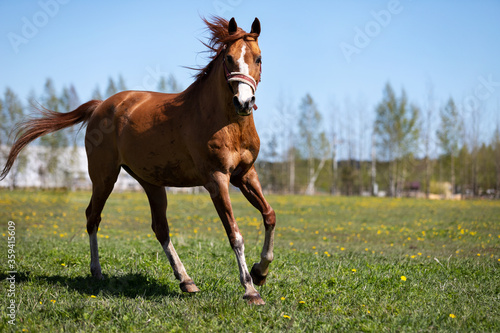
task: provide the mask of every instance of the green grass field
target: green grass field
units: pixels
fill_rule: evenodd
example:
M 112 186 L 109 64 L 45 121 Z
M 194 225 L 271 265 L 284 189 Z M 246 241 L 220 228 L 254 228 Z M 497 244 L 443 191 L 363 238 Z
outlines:
M 150 214 L 146 196 L 141 193 L 112 194 L 104 211 L 99 234 L 100 257 L 105 281 L 93 281 L 89 269 L 90 256 L 84 216 L 90 193 L 14 192 L 0 191 L 0 254 L 3 280 L 0 284 L 3 301 L 0 331 L 53 332 L 125 332 L 140 331 L 163 332 L 264 332 L 301 331 L 316 332 L 349 331 L 395 332 L 438 331 L 500 332 L 500 201 L 462 201 L 458 202 L 397 199 L 337 197 L 271 196 L 267 197 L 277 213 L 275 256 L 266 285 L 258 288 L 267 305 L 250 307 L 243 299 L 236 260 L 208 195 L 169 195 L 169 220 L 173 242 L 188 272 L 202 292 L 187 296 L 181 292 L 166 258 L 150 227 Z M 264 235 L 260 214 L 238 193 L 232 193 L 232 201 L 236 217 L 245 240 L 248 266 L 258 261 Z M 8 297 L 8 221 L 15 221 L 15 251 L 16 270 L 15 297 Z M 15 298 L 16 310 L 16 326 L 9 324 L 7 305 Z

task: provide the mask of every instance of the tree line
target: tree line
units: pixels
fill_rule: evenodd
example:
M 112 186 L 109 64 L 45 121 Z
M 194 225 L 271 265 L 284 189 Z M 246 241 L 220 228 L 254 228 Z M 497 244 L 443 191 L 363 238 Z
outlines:
M 296 113 L 293 105 L 277 104 L 277 113 L 290 115 L 279 120 L 279 126 L 271 126 L 264 130 L 260 157 L 256 163 L 262 183 L 267 191 L 279 193 L 303 193 L 307 194 L 324 193 L 350 195 L 425 196 L 438 195 L 460 197 L 481 196 L 500 197 L 500 129 L 498 124 L 490 139 L 481 138 L 480 124 L 481 108 L 476 104 L 467 112 L 450 97 L 444 105 L 436 106 L 429 91 L 429 102 L 423 108 L 410 102 L 404 90 L 398 95 L 389 83 L 383 89 L 382 97 L 375 109 L 375 118 L 372 123 L 368 119 L 364 105 L 350 105 L 342 116 L 338 107 L 333 107 L 333 119 L 329 125 L 311 95 L 307 93 L 301 100 Z M 30 91 L 28 98 L 30 104 L 25 105 L 14 91 L 7 87 L 0 99 L 0 157 L 2 162 L 6 160 L 12 138 L 12 130 L 18 122 L 28 116 L 30 107 L 42 107 L 60 112 L 68 112 L 81 104 L 77 91 L 73 85 L 65 87 L 58 93 L 51 79 L 47 79 L 40 95 Z M 72 165 L 61 166 L 59 150 L 71 148 L 76 152 L 77 147 L 83 145 L 83 133 L 74 127 L 42 137 L 36 142 L 45 148 L 40 159 L 44 164 L 36 171 L 42 180 L 61 179 L 61 186 L 72 181 Z M 110 77 L 105 91 L 96 86 L 92 94 L 92 99 L 104 99 L 127 88 L 123 77 L 119 76 L 116 80 Z M 182 90 L 174 75 L 159 78 L 156 89 L 161 92 L 178 92 Z M 28 158 L 22 153 L 11 172 L 10 187 L 16 187 L 16 176 L 26 168 Z
M 451 96 L 444 105 L 436 106 L 431 89 L 428 94 L 429 101 L 423 108 L 410 102 L 404 90 L 398 95 L 388 82 L 383 90 L 382 98 L 375 108 L 375 120 L 369 123 L 364 105 L 348 105 L 342 116 L 336 106 L 332 107 L 334 119 L 329 130 L 325 126 L 326 122 L 311 95 L 306 94 L 299 103 L 297 115 L 279 131 L 270 134 L 267 146 L 263 146 L 263 155 L 258 163 L 260 178 L 269 191 L 293 193 L 325 193 L 349 195 L 383 195 L 395 197 L 408 196 L 428 197 L 436 196 L 454 198 L 485 196 L 500 198 L 500 128 L 498 124 L 491 137 L 484 139 L 480 127 L 481 105 L 474 103 L 466 107 L 457 105 Z M 292 106 L 278 105 L 279 113 Z M 343 147 L 343 158 L 339 159 L 339 147 Z

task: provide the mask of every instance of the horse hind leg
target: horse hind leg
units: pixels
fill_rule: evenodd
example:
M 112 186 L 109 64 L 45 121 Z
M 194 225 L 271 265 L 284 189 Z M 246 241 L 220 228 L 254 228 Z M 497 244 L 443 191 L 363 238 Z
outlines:
M 99 261 L 97 234 L 101 220 L 101 214 L 106 201 L 111 193 L 119 173 L 119 168 L 104 177 L 91 177 L 93 183 L 91 200 L 86 211 L 87 223 L 87 230 L 89 238 L 91 257 L 90 269 L 92 276 L 98 279 L 103 279 L 100 262 Z
M 192 293 L 200 291 L 191 278 L 187 273 L 185 268 L 178 255 L 170 239 L 168 223 L 166 216 L 167 202 L 167 197 L 164 187 L 153 185 L 144 181 L 135 175 L 132 171 L 125 167 L 123 168 L 136 179 L 144 189 L 147 195 L 150 204 L 152 219 L 152 228 L 165 253 L 174 272 L 176 279 L 180 281 L 180 289 L 184 292 Z

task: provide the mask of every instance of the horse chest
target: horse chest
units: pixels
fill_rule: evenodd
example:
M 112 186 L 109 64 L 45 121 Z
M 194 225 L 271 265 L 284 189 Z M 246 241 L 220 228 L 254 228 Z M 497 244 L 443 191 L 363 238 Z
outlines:
M 250 167 L 254 162 L 257 156 L 259 149 L 258 143 L 253 140 L 236 140 L 225 137 L 218 137 L 209 141 L 208 146 L 208 152 L 210 159 L 224 169 L 228 170 L 230 172 L 238 167 Z

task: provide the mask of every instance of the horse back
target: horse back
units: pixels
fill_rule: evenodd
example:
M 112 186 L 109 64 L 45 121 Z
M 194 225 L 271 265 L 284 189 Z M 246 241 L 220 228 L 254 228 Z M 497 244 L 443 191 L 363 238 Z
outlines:
M 133 175 L 153 184 L 163 186 L 196 186 L 206 184 L 211 173 L 215 171 L 244 173 L 250 169 L 257 156 L 259 145 L 259 141 L 252 119 L 247 117 L 243 123 L 222 117 L 214 110 L 206 110 L 202 104 L 178 94 L 170 94 L 136 91 L 125 91 L 117 94 L 104 101 L 90 121 L 87 134 L 96 128 L 103 131 L 103 148 L 110 152 L 119 165 L 127 167 Z

